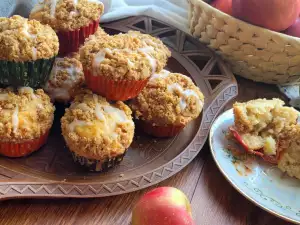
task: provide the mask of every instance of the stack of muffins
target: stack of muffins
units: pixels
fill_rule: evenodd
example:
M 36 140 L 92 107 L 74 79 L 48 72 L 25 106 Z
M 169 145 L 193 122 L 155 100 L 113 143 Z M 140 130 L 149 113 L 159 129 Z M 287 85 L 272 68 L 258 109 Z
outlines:
M 113 167 L 121 161 L 132 142 L 134 135 L 135 123 L 148 134 L 158 137 L 171 137 L 176 135 L 191 121 L 198 117 L 202 110 L 204 102 L 204 96 L 190 78 L 184 75 L 170 72 L 164 69 L 171 54 L 167 47 L 158 39 L 146 34 L 135 31 L 131 31 L 111 36 L 105 33 L 98 25 L 100 16 L 103 11 L 103 4 L 95 0 L 45 0 L 34 7 L 28 22 L 44 26 L 56 41 L 56 50 L 51 56 L 49 52 L 53 45 L 50 41 L 41 43 L 38 38 L 33 47 L 38 49 L 37 54 L 34 53 L 32 46 L 28 46 L 28 50 L 25 55 L 32 62 L 34 56 L 50 61 L 58 52 L 58 39 L 60 44 L 59 53 L 62 58 L 56 58 L 52 70 L 48 70 L 43 81 L 38 84 L 50 95 L 52 102 L 62 102 L 69 106 L 61 120 L 62 134 L 75 162 L 92 171 L 104 171 Z M 0 93 L 0 103 L 4 105 L 20 95 L 19 103 L 16 99 L 8 117 L 12 134 L 16 129 L 16 120 L 21 122 L 20 113 L 16 117 L 15 112 L 20 109 L 24 111 L 30 105 L 21 99 L 22 95 L 34 102 L 38 115 L 43 111 L 48 109 L 48 120 L 40 123 L 39 134 L 47 133 L 44 126 L 52 124 L 54 108 L 49 98 L 42 90 L 32 91 L 22 88 L 13 93 L 10 89 L 3 89 L 3 98 Z M 27 119 L 17 130 L 27 133 L 27 137 L 31 128 Z M 20 58 L 20 52 L 6 59 L 14 62 L 16 58 Z M 15 71 L 10 71 L 10 76 L 15 82 Z M 18 31 L 24 34 L 24 28 L 18 27 Z M 30 37 L 35 30 L 27 30 Z M 8 21 L 16 17 L 2 19 Z M 39 51 L 39 46 L 43 46 L 43 51 Z M 5 97 L 14 95 L 9 100 Z M 56 31 L 56 35 L 49 25 Z M 5 109 L 11 107 L 10 103 Z M 7 129 L 2 132 L 7 134 Z M 13 83 L 1 83 L 7 85 Z M 0 134 L 2 128 L 0 122 Z M 132 113 L 135 119 L 134 124 Z M 18 19 L 28 20 L 18 17 Z

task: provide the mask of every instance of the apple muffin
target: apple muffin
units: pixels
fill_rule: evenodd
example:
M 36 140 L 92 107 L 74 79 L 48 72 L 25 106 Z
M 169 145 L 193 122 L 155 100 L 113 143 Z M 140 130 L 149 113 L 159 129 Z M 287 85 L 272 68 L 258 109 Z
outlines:
M 37 20 L 44 24 L 50 25 L 56 32 L 59 38 L 60 46 L 60 55 L 65 55 L 69 53 L 78 51 L 79 47 L 83 44 L 85 39 L 92 34 L 94 34 L 99 26 L 99 21 L 102 14 L 104 10 L 104 6 L 101 1 L 89 0 L 44 0 L 38 2 L 34 7 L 31 12 L 29 18 Z
M 145 132 L 151 135 L 159 137 L 169 137 L 174 136 L 180 132 L 189 122 L 197 118 L 201 113 L 204 103 L 204 96 L 200 90 L 189 77 L 178 73 L 172 73 L 166 70 L 162 70 L 161 72 L 152 76 L 147 85 L 137 97 L 131 101 L 130 106 L 134 114 L 135 118 Z
M 23 87 L 16 90 L 12 88 L 0 89 L 0 103 L 1 107 L 0 114 L 0 154 L 10 157 L 18 157 L 25 156 L 37 150 L 46 143 L 49 131 L 52 125 L 54 116 L 54 111 L 55 109 L 49 98 L 42 89 L 34 90 L 29 87 Z
M 40 22 L 33 20 L 28 20 L 18 15 L 7 18 L 0 17 L 0 84 L 6 86 L 12 86 L 16 87 L 25 86 L 36 88 L 43 86 L 48 79 L 55 58 L 58 53 L 59 44 L 57 36 L 54 31 L 50 26 L 41 24 Z
M 83 65 L 86 83 L 89 88 L 94 92 L 106 97 L 111 100 L 127 100 L 135 97 L 143 88 L 147 84 L 149 77 L 153 74 L 161 71 L 166 64 L 168 57 L 170 57 L 170 52 L 164 44 L 158 39 L 146 34 L 142 34 L 138 32 L 130 32 L 128 33 L 115 35 L 102 38 L 93 38 L 85 42 L 84 46 L 80 50 L 80 57 Z
M 76 55 L 73 55 L 73 57 L 56 58 L 54 65 L 51 72 L 50 78 L 44 87 L 45 92 L 50 96 L 53 102 L 69 103 L 74 97 L 79 89 L 83 86 L 84 82 L 84 76 L 81 62 L 76 59 Z
M 266 160 L 277 164 L 279 153 L 277 150 L 279 136 L 284 131 L 286 127 L 297 124 L 298 113 L 294 108 L 285 106 L 282 100 L 274 98 L 273 100 L 261 99 L 252 100 L 244 103 L 235 103 L 233 107 L 235 124 L 230 129 L 231 133 L 234 137 L 249 153 L 258 155 L 262 157 Z
M 121 162 L 128 148 L 132 142 L 134 134 L 134 124 L 131 115 L 132 113 L 129 107 L 122 102 L 110 103 L 104 98 L 95 94 L 88 90 L 84 90 L 81 94 L 76 95 L 74 100 L 71 105 L 70 108 L 66 109 L 65 115 L 61 119 L 62 133 L 67 145 L 73 156 L 74 161 L 78 163 L 91 171 L 105 171 Z

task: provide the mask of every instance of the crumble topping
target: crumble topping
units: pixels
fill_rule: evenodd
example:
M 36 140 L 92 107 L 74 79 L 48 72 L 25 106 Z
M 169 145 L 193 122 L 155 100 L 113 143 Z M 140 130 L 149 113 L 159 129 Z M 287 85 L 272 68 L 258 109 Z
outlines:
M 51 58 L 57 55 L 58 53 L 59 44 L 57 36 L 53 29 L 47 25 L 43 25 L 39 22 L 34 20 L 28 20 L 20 16 L 15 15 L 9 18 L 0 17 L 0 60 L 6 60 L 18 62 L 29 61 L 33 61 L 39 59 L 46 59 Z

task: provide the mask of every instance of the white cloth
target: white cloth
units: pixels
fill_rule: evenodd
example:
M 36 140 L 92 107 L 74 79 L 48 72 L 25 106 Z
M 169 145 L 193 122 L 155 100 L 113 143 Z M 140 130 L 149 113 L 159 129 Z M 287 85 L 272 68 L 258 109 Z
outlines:
M 130 16 L 145 15 L 156 18 L 156 19 L 161 20 L 165 22 L 186 32 L 188 32 L 188 4 L 186 0 L 111 0 L 108 11 L 102 16 L 101 21 L 103 22 L 107 22 L 128 17 Z

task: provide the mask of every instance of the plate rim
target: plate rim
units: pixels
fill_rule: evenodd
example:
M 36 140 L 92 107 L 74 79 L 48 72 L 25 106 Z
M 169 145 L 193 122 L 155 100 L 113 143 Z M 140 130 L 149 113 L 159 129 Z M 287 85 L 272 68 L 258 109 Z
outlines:
M 255 200 L 255 199 L 251 197 L 240 189 L 238 185 L 232 180 L 231 179 L 229 175 L 224 171 L 222 167 L 218 161 L 213 149 L 212 145 L 213 141 L 212 140 L 214 132 L 213 129 L 210 129 L 209 134 L 209 143 L 210 151 L 214 160 L 214 161 L 217 166 L 217 167 L 221 173 L 232 187 L 234 187 L 234 189 L 248 200 L 253 203 L 257 206 L 271 214 L 288 222 L 291 222 L 295 224 L 300 224 L 300 218 L 298 221 L 286 216 L 267 208 L 260 203 Z M 213 122 L 211 127 L 213 127 L 217 120 L 221 118 L 225 115 L 224 114 L 232 112 L 232 116 L 233 114 L 233 108 L 231 108 L 221 113 Z

